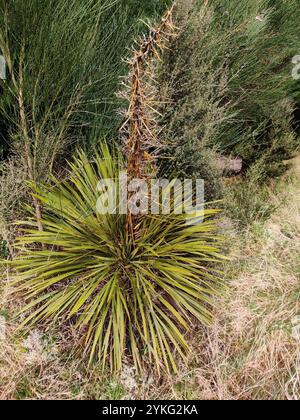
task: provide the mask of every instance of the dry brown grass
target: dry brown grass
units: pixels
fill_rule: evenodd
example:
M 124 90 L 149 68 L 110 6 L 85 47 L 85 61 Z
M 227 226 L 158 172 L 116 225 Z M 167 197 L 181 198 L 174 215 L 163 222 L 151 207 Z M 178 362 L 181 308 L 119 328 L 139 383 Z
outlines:
M 298 400 L 300 396 L 300 333 L 297 338 L 297 317 L 300 312 L 300 166 L 300 158 L 296 162 L 297 178 L 291 176 L 282 182 L 282 193 L 273 199 L 279 202 L 284 196 L 284 203 L 267 224 L 256 224 L 240 238 L 238 234 L 233 232 L 230 242 L 236 245 L 232 250 L 232 262 L 226 269 L 226 276 L 229 280 L 228 292 L 225 300 L 216 314 L 217 321 L 211 330 L 201 332 L 194 338 L 193 353 L 190 364 L 191 368 L 180 377 L 165 394 L 168 398 L 188 398 L 222 400 L 258 399 L 277 400 L 285 399 Z M 159 389 L 156 395 L 160 395 Z
M 188 366 L 182 366 L 180 373 L 175 377 L 166 377 L 158 379 L 150 374 L 147 378 L 136 379 L 132 370 L 126 368 L 119 379 L 106 378 L 97 368 L 88 371 L 83 360 L 74 354 L 71 343 L 75 339 L 73 329 L 54 335 L 50 332 L 32 332 L 26 340 L 14 334 L 16 326 L 9 318 L 16 308 L 16 302 L 7 303 L 3 287 L 0 314 L 8 318 L 6 340 L 0 340 L 0 399 L 117 399 L 126 398 L 149 399 L 180 399 L 239 400 L 243 399 L 296 400 L 300 398 L 300 333 L 297 338 L 297 317 L 300 312 L 300 158 L 295 161 L 295 174 L 282 181 L 282 193 L 274 197 L 280 204 L 282 197 L 286 200 L 269 222 L 256 224 L 244 234 L 232 231 L 227 234 L 233 260 L 226 267 L 226 275 L 229 285 L 226 296 L 216 312 L 216 324 L 209 330 L 197 329 L 191 338 L 192 350 Z

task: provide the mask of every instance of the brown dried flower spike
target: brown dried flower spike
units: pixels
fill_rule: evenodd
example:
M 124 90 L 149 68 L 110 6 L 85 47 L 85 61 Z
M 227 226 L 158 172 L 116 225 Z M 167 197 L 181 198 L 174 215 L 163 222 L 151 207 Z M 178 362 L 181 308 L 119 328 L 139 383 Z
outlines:
M 167 12 L 162 19 L 161 23 L 156 29 L 150 28 L 150 33 L 148 37 L 141 38 L 138 43 L 139 48 L 133 50 L 133 57 L 127 61 L 131 69 L 128 82 L 123 84 L 127 90 L 123 95 L 130 103 L 125 115 L 125 121 L 120 130 L 125 142 L 127 160 L 128 164 L 128 175 L 129 179 L 147 177 L 145 171 L 146 163 L 154 158 L 160 146 L 156 132 L 157 100 L 155 94 L 155 78 L 153 70 L 153 63 L 160 59 L 160 52 L 165 49 L 171 37 L 175 35 L 176 29 L 172 20 L 174 5 Z

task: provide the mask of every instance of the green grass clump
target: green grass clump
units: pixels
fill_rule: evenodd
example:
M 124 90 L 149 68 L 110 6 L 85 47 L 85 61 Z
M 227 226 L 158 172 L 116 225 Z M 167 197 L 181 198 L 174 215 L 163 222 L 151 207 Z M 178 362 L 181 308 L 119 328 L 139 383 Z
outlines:
M 0 81 L 0 121 L 2 149 L 7 153 L 13 151 L 20 155 L 24 154 L 24 141 L 20 123 L 20 92 L 23 96 L 25 116 L 32 146 L 36 151 L 38 163 L 36 169 L 37 175 L 41 175 L 59 160 L 58 157 L 75 143 L 79 143 L 88 150 L 93 142 L 101 136 L 115 137 L 122 117 L 117 113 L 122 103 L 116 94 L 119 89 L 120 77 L 127 74 L 127 65 L 122 59 L 126 57 L 135 36 L 146 28 L 140 19 L 155 19 L 167 7 L 168 1 L 88 0 L 33 0 L 8 2 L 0 0 L 0 51 L 7 61 L 7 81 Z

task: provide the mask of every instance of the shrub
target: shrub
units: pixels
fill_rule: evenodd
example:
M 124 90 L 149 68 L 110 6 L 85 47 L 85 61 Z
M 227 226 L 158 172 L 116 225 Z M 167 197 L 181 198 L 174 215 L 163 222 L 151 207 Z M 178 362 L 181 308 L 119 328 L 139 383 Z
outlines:
M 105 145 L 91 163 L 82 151 L 70 166 L 71 170 L 68 180 L 63 182 L 53 178 L 53 185 L 32 186 L 43 207 L 43 233 L 36 230 L 36 222 L 22 222 L 27 228 L 16 244 L 20 254 L 11 264 L 17 271 L 13 280 L 17 292 L 23 295 L 29 304 L 23 310 L 27 312 L 26 325 L 32 325 L 38 322 L 62 322 L 70 318 L 85 337 L 82 344 L 92 360 L 97 356 L 103 367 L 109 365 L 113 371 L 120 371 L 125 355 L 131 355 L 137 367 L 141 369 L 144 363 L 154 364 L 158 370 L 176 370 L 176 353 L 184 358 L 189 348 L 184 335 L 197 321 L 208 325 L 212 320 L 211 307 L 214 297 L 221 292 L 221 281 L 209 266 L 221 259 L 215 220 L 210 220 L 216 210 L 206 210 L 204 223 L 188 227 L 185 215 L 145 216 L 141 219 L 135 241 L 126 228 L 126 215 L 101 215 L 96 212 L 97 186 L 100 179 L 118 179 L 119 171 L 123 169 L 122 159 L 111 155 Z
M 164 147 L 160 160 L 160 169 L 162 174 L 169 173 L 175 173 L 182 178 L 193 177 L 206 179 L 206 195 L 208 199 L 218 198 L 220 194 L 220 183 L 218 179 L 220 175 L 215 164 L 216 156 L 213 149 L 208 146 L 218 139 L 220 125 L 231 118 L 230 107 L 226 101 L 227 89 L 227 72 L 222 65 L 216 65 L 210 56 L 212 50 L 208 45 L 211 35 L 211 26 L 212 14 L 203 8 L 199 14 L 193 9 L 190 13 L 190 3 L 181 1 L 181 8 L 177 10 L 177 17 L 178 25 L 183 29 L 173 42 L 165 56 L 160 70 L 161 120 L 161 141 Z
M 20 148 L 23 153 L 23 134 L 20 130 L 20 92 L 23 98 L 26 123 L 31 136 L 31 141 L 39 155 L 36 171 L 42 175 L 46 161 L 47 170 L 68 144 L 80 141 L 82 146 L 87 148 L 100 136 L 114 137 L 121 121 L 116 109 L 122 105 L 116 95 L 119 85 L 120 77 L 127 74 L 127 65 L 122 61 L 137 32 L 144 29 L 144 25 L 139 22 L 140 17 L 154 18 L 162 12 L 168 2 L 154 0 L 139 2 L 124 0 L 33 0 L 8 2 L 4 0 L 0 0 L 0 50 L 7 62 L 7 81 L 0 81 L 0 117 L 6 132 L 5 142 L 13 143 L 12 147 L 17 153 Z
M 165 2 L 160 5 L 145 2 L 140 8 L 126 6 L 123 0 L 26 0 L 18 0 L 11 2 L 0 0 L 0 53 L 4 56 L 7 66 L 7 81 L 0 80 L 0 141 L 5 143 L 5 148 L 0 146 L 0 153 L 9 154 L 27 179 L 34 181 L 46 180 L 53 171 L 60 170 L 65 158 L 73 149 L 75 143 L 79 143 L 90 152 L 94 141 L 100 137 L 115 137 L 121 118 L 117 111 L 122 102 L 116 96 L 121 76 L 127 73 L 127 65 L 122 59 L 136 32 L 142 25 L 136 22 L 141 15 L 156 16 Z M 36 216 L 39 221 L 41 217 L 39 204 L 35 199 Z M 3 200 L 0 207 L 5 207 L 6 214 L 10 209 Z M 2 182 L 8 181 L 5 174 Z
M 295 20 L 299 19 L 299 7 L 293 2 L 257 0 L 253 2 L 245 0 L 227 0 L 208 2 L 208 6 L 203 5 L 203 1 L 195 0 L 189 13 L 180 11 L 177 18 L 183 25 L 183 30 L 165 55 L 161 78 L 162 96 L 166 104 L 162 109 L 161 125 L 164 133 L 165 155 L 161 161 L 163 171 L 167 171 L 171 168 L 179 168 L 181 172 L 207 177 L 203 163 L 208 148 L 226 155 L 240 156 L 243 160 L 245 169 L 267 155 L 265 171 L 270 176 L 276 175 L 281 168 L 283 160 L 289 157 L 299 147 L 299 142 L 292 130 L 291 120 L 295 106 L 291 93 L 296 96 L 291 60 L 295 54 L 299 54 L 300 36 Z M 210 175 L 206 181 L 211 182 Z

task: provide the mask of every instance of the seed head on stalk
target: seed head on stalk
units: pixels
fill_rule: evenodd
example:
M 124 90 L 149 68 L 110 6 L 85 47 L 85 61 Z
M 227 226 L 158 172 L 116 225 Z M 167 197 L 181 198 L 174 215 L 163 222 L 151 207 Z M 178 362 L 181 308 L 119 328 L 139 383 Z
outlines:
M 157 110 L 158 106 L 157 96 L 157 83 L 155 80 L 155 64 L 160 60 L 161 52 L 166 49 L 169 42 L 172 37 L 176 36 L 177 28 L 174 26 L 172 17 L 175 3 L 163 17 L 159 25 L 155 28 L 149 27 L 149 35 L 140 38 L 133 49 L 131 58 L 127 60 L 131 70 L 127 80 L 123 82 L 124 90 L 121 95 L 128 101 L 129 105 L 125 113 L 125 121 L 120 130 L 121 135 L 123 139 L 127 161 L 127 174 L 129 180 L 136 179 L 149 179 L 151 165 L 153 169 L 153 165 L 156 157 L 161 147 L 159 140 L 156 118 L 160 114 Z M 136 233 L 135 230 L 137 224 L 131 214 L 128 214 L 128 227 L 134 238 Z

